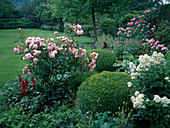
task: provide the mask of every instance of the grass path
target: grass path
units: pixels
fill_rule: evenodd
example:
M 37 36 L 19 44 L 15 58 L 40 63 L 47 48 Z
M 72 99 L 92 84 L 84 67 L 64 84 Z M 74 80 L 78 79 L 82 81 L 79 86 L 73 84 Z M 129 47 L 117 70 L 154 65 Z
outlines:
M 22 55 L 18 55 L 13 52 L 13 48 L 16 46 L 16 42 L 15 41 L 19 40 L 19 34 L 17 29 L 6 29 L 4 30 L 0 29 L 0 88 L 9 80 L 14 78 L 18 75 L 16 74 L 22 74 L 22 69 L 26 64 L 26 62 L 20 60 Z M 25 37 L 33 36 L 38 37 L 38 36 L 46 39 L 49 38 L 54 38 L 54 31 L 50 31 L 35 29 L 24 29 Z M 82 43 L 87 42 L 93 42 L 93 39 L 88 37 L 82 36 L 80 37 L 78 37 L 79 45 L 81 46 Z M 85 43 L 84 48 L 87 50 L 91 50 L 90 45 L 86 45 Z M 63 36 L 63 34 L 60 35 Z M 66 34 L 65 36 L 67 36 Z

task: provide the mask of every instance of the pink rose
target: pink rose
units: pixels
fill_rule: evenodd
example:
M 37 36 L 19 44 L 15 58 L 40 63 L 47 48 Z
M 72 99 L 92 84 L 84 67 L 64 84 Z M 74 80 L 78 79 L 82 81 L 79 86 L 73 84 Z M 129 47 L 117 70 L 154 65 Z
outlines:
M 38 61 L 37 57 L 36 59 L 35 57 L 33 60 L 34 63 L 37 63 Z

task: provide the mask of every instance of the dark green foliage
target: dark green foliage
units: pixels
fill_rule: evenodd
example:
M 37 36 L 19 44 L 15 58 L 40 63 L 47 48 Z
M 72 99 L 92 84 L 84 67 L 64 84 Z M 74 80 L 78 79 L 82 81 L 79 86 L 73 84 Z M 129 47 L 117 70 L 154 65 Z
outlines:
M 161 41 L 160 42 L 160 44 L 165 44 L 163 45 L 167 47 L 169 45 L 170 39 L 170 27 L 169 29 L 170 25 L 170 20 L 169 22 L 167 21 L 162 21 L 161 24 L 159 24 L 157 29 L 155 33 L 154 32 L 155 36 L 155 40 Z
M 11 1 L 12 0 L 0 0 L 0 18 L 9 18 L 13 17 L 14 7 Z
M 83 35 L 86 36 L 90 36 L 89 32 L 93 30 L 93 26 L 91 25 L 82 25 L 83 31 L 84 31 Z
M 35 112 L 35 111 L 39 111 L 41 109 L 46 107 L 44 106 L 39 104 L 43 104 L 45 98 L 44 98 L 45 96 L 41 93 L 35 90 L 36 91 L 31 90 L 28 94 L 27 96 L 23 96 L 19 91 L 19 87 L 21 89 L 19 81 L 19 80 L 18 76 L 17 78 L 9 81 L 4 85 L 0 91 L 0 104 L 1 108 L 0 111 L 7 110 L 15 106 L 19 108 L 21 108 L 22 107 L 24 111 L 31 111 L 31 110 Z M 29 76 L 24 76 L 21 78 L 25 79 L 26 78 L 30 83 L 31 79 Z M 36 84 L 36 89 L 38 88 Z
M 23 18 L 24 19 L 19 20 L 7 21 L 9 20 L 5 21 L 7 20 L 1 20 L 0 23 L 0 27 L 1 29 L 4 28 L 2 29 L 6 28 L 4 29 L 9 28 L 7 29 L 12 28 L 36 28 L 37 26 L 37 24 L 36 23 L 29 20 L 27 20 Z
M 129 101 L 130 88 L 128 88 L 127 83 L 128 82 L 130 81 L 130 77 L 128 74 L 124 73 L 116 72 L 111 72 L 105 71 L 99 74 L 96 74 L 87 79 L 86 81 L 81 84 L 77 93 L 77 103 L 78 103 L 77 107 L 81 109 L 84 112 L 88 111 L 95 112 L 103 112 L 108 111 L 115 112 L 119 111 L 119 107 L 123 107 L 123 103 L 124 101 L 127 102 Z
M 121 18 L 120 17 L 119 23 L 119 27 L 125 26 L 126 27 L 128 22 L 130 22 L 132 18 L 136 17 L 136 15 L 129 13 L 125 15 Z
M 57 29 L 57 27 L 55 26 L 43 25 L 39 27 L 41 28 L 39 29 L 44 30 L 50 30 L 53 31 L 51 30 L 56 31 Z
M 95 71 L 101 72 L 104 71 L 114 71 L 114 69 L 112 65 L 115 63 L 117 58 L 116 58 L 115 54 L 109 51 L 101 49 L 93 49 L 95 50 L 91 50 L 87 51 L 87 54 L 89 54 L 93 52 L 99 53 L 98 54 L 98 58 L 96 60 L 96 66 Z
M 117 31 L 117 24 L 115 20 L 109 18 L 105 18 L 103 19 L 102 19 L 100 23 L 100 28 L 103 30 L 101 31 L 105 34 L 108 34 L 115 35 Z
M 62 128 L 66 127 L 71 128 L 77 127 L 75 128 L 86 128 L 84 127 L 92 128 L 107 127 L 105 128 L 115 127 L 119 125 L 118 122 L 118 120 L 111 116 L 107 116 L 111 113 L 108 112 L 102 113 L 97 114 L 95 117 L 92 117 L 90 113 L 83 114 L 80 110 L 70 109 L 65 106 L 61 106 L 58 110 L 54 111 L 53 109 L 51 112 L 47 112 L 45 111 L 37 114 L 35 113 L 29 112 L 31 113 L 26 113 L 22 111 L 22 108 L 18 109 L 17 107 L 13 108 L 8 111 L 5 111 L 1 113 L 0 118 L 0 126 L 4 128 L 5 127 L 19 128 L 23 127 L 30 128 L 41 128 L 45 127 L 50 128 L 58 128 L 62 127 Z
M 161 5 L 160 10 L 159 8 L 158 14 L 159 16 L 158 17 L 159 21 L 164 20 L 168 20 L 170 23 L 170 4 L 165 4 L 167 5 Z
M 69 87 L 70 85 L 70 89 L 73 94 L 73 96 L 76 96 L 76 92 L 77 92 L 79 86 L 89 77 L 95 74 L 96 74 L 98 73 L 94 71 L 90 71 L 84 72 L 79 71 L 71 73 L 71 77 L 70 75 L 67 85 L 68 84 Z

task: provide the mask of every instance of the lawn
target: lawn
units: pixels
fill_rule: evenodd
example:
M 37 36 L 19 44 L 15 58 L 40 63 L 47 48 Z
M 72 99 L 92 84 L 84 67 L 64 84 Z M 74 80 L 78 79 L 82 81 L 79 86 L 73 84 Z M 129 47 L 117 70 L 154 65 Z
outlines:
M 19 40 L 19 34 L 17 29 L 10 29 L 2 30 L 1 28 L 0 33 L 0 88 L 9 80 L 14 78 L 18 75 L 16 74 L 22 74 L 22 69 L 26 64 L 26 62 L 22 61 L 21 60 L 22 55 L 18 55 L 13 52 L 13 48 L 16 46 L 16 42 L 15 41 Z M 50 31 L 35 29 L 24 29 L 25 37 L 33 36 L 37 37 L 41 37 L 46 39 L 49 38 L 53 38 L 55 37 L 53 33 L 54 33 L 54 31 Z M 80 46 L 85 42 L 93 42 L 93 39 L 89 37 L 81 36 L 82 37 L 78 37 L 79 45 Z M 84 47 L 86 50 L 90 50 L 91 49 L 90 45 L 86 44 L 85 43 Z M 60 36 L 63 36 L 65 34 L 60 34 Z M 65 36 L 67 36 L 66 34 Z M 70 37 L 69 35 L 68 37 Z

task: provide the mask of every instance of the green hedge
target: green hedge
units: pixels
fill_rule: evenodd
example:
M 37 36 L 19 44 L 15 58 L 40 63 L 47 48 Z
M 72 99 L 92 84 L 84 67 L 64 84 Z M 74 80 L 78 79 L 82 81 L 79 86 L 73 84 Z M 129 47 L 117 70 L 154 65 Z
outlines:
M 96 66 L 95 70 L 98 72 L 107 71 L 114 71 L 114 69 L 112 65 L 116 62 L 117 58 L 116 58 L 115 54 L 107 50 L 101 49 L 95 49 L 87 51 L 87 55 L 88 55 L 93 52 L 99 53 L 98 54 L 98 58 L 96 60 Z
M 128 88 L 127 84 L 130 80 L 131 79 L 129 75 L 125 73 L 115 72 L 111 72 L 105 71 L 99 74 L 96 74 L 87 79 L 86 81 L 81 84 L 77 93 L 77 107 L 83 111 L 83 112 L 92 111 L 99 112 L 103 112 L 108 111 L 115 112 L 119 111 L 119 107 L 123 107 L 123 102 L 129 102 L 129 96 L 131 88 Z
M 36 28 L 37 26 L 36 22 L 33 22 L 29 20 L 23 19 L 19 20 L 7 21 L 1 20 L 0 23 L 0 29 L 6 29 L 21 28 Z

